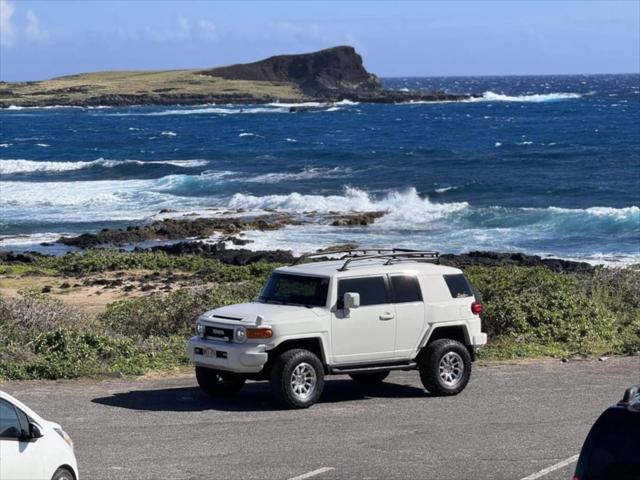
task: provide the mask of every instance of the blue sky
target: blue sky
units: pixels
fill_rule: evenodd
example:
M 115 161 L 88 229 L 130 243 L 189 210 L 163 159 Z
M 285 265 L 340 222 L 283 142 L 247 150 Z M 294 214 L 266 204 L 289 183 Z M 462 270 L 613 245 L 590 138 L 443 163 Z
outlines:
M 86 71 L 124 69 L 159 69 L 205 67 L 255 60 L 275 54 L 305 52 L 342 44 L 352 44 L 363 55 L 367 69 L 381 76 L 477 75 L 640 72 L 640 4 L 639 0 L 619 1 L 546 1 L 352 2 L 278 2 L 150 1 L 60 1 L 0 0 L 0 79 L 10 81 L 40 79 Z

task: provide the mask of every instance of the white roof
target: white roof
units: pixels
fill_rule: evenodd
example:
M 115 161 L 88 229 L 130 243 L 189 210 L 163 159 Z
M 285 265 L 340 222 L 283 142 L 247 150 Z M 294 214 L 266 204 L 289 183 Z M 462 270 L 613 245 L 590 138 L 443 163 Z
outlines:
M 406 273 L 434 275 L 435 274 L 459 274 L 463 272 L 460 269 L 452 267 L 440 265 L 430 262 L 410 260 L 397 261 L 385 266 L 388 258 L 376 259 L 356 260 L 349 263 L 346 271 L 340 271 L 346 260 L 347 259 L 316 262 L 283 267 L 276 269 L 276 271 L 286 273 L 306 275 L 347 277 L 365 275 L 396 273 Z

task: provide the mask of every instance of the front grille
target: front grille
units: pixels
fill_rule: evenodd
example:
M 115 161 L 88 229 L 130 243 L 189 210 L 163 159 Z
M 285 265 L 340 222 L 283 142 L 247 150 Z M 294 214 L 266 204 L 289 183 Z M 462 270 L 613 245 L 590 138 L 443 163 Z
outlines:
M 225 328 L 210 326 L 205 326 L 205 337 L 209 338 L 222 339 L 226 341 L 230 341 L 233 340 L 234 334 L 234 329 Z

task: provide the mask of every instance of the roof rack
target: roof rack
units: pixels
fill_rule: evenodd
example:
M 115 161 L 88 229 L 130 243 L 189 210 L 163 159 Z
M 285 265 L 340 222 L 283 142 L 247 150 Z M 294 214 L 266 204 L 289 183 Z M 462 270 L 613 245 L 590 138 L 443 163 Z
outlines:
M 384 264 L 388 265 L 395 262 L 406 261 L 413 261 L 434 262 L 439 263 L 439 253 L 435 251 L 425 251 L 400 248 L 368 248 L 366 249 L 349 249 L 332 251 L 316 252 L 308 254 L 304 254 L 297 258 L 291 265 L 296 265 L 307 259 L 317 257 L 323 257 L 342 254 L 337 260 L 345 260 L 344 264 L 337 270 L 342 271 L 347 270 L 347 266 L 352 262 L 357 261 L 375 259 L 388 259 Z
M 400 248 L 369 248 L 365 249 L 348 249 L 328 251 L 320 251 L 301 255 L 292 262 L 291 266 L 301 263 L 305 260 L 316 257 L 325 257 L 340 254 L 345 254 L 338 259 L 343 259 L 351 257 L 369 255 L 377 254 L 378 255 L 386 253 L 409 252 L 418 252 L 415 250 Z
M 431 251 L 410 251 L 406 252 L 390 253 L 375 255 L 368 255 L 356 256 L 346 259 L 343 265 L 337 271 L 346 271 L 349 264 L 356 261 L 376 259 L 387 259 L 383 265 L 389 265 L 393 263 L 405 261 L 424 262 L 430 262 L 439 263 L 439 252 Z

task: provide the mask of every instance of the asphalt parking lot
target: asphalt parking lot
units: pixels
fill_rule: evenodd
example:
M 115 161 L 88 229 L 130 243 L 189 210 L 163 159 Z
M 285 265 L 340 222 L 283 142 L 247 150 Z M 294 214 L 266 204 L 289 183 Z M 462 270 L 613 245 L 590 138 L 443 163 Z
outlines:
M 458 397 L 432 398 L 422 389 L 416 372 L 393 372 L 384 385 L 364 390 L 345 377 L 329 377 L 322 401 L 308 410 L 294 411 L 278 410 L 271 402 L 268 383 L 248 383 L 236 399 L 214 401 L 200 392 L 192 375 L 155 378 L 3 383 L 0 388 L 20 399 L 46 418 L 61 423 L 74 439 L 82 479 L 272 479 L 311 478 L 320 480 L 347 479 L 570 479 L 575 463 L 571 458 L 578 453 L 585 435 L 602 410 L 619 399 L 627 386 L 640 382 L 640 356 L 596 361 L 545 361 L 476 365 L 469 386 Z M 544 474 L 545 469 L 564 461 L 567 465 Z

